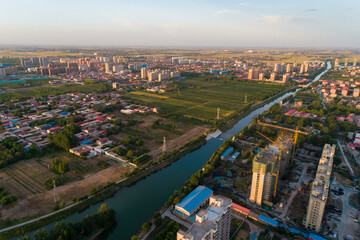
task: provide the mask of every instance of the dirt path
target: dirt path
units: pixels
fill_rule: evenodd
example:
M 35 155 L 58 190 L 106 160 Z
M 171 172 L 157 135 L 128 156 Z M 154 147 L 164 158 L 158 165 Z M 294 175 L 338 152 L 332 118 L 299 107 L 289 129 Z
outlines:
M 89 194 L 91 189 L 100 185 L 105 185 L 109 182 L 121 180 L 123 172 L 130 172 L 131 168 L 127 168 L 120 165 L 114 165 L 86 178 L 80 181 L 73 182 L 65 185 L 57 187 L 57 194 L 59 199 L 63 200 L 68 204 L 72 202 L 73 198 L 79 198 Z M 30 196 L 22 200 L 17 201 L 15 206 L 11 208 L 7 209 L 2 209 L 1 214 L 1 219 L 7 218 L 12 219 L 17 219 L 38 214 L 44 214 L 52 211 L 54 199 L 54 191 L 49 191 Z
M 171 140 L 167 141 L 167 146 L 166 144 L 167 152 L 169 153 L 174 149 L 178 148 L 191 141 L 194 140 L 199 137 L 207 131 L 207 128 L 201 126 L 197 126 L 192 129 L 184 134 Z M 156 160 L 162 155 L 162 146 L 159 147 L 149 152 L 148 155 L 152 158 Z

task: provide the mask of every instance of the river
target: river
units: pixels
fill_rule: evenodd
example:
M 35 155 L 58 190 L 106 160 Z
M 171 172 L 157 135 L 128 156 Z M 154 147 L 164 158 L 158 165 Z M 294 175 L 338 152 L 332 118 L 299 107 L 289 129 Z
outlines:
M 83 212 L 74 214 L 64 219 L 65 222 L 74 222 L 79 221 L 84 217 L 95 213 L 101 204 L 105 202 L 109 207 L 114 209 L 117 213 L 116 218 L 117 224 L 105 239 L 110 240 L 121 240 L 129 239 L 141 228 L 141 224 L 149 219 L 155 211 L 159 210 L 169 197 L 174 191 L 180 189 L 183 184 L 187 180 L 206 163 L 219 146 L 222 144 L 223 140 L 233 136 L 240 131 L 251 122 L 254 117 L 269 109 L 273 104 L 278 103 L 285 98 L 296 93 L 298 90 L 283 95 L 262 107 L 255 110 L 239 121 L 230 129 L 219 136 L 219 138 L 212 138 L 205 144 L 198 149 L 184 156 L 169 166 L 139 181 L 134 185 L 124 188 L 119 191 L 112 197 L 90 207 Z M 330 62 L 327 62 L 327 68 L 313 80 L 315 81 L 319 80 L 321 76 L 331 68 Z M 43 227 L 48 230 L 55 224 L 53 223 Z M 33 236 L 34 231 L 26 235 Z

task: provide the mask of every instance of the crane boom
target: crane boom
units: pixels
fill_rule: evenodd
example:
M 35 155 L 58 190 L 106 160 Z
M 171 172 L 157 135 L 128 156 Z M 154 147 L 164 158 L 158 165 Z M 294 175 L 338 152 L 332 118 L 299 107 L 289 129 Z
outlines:
M 310 135 L 306 132 L 300 131 L 297 129 L 296 130 L 292 129 L 279 126 L 266 123 L 265 123 L 258 121 L 257 124 L 263 126 L 275 128 L 283 130 L 292 132 L 305 135 Z

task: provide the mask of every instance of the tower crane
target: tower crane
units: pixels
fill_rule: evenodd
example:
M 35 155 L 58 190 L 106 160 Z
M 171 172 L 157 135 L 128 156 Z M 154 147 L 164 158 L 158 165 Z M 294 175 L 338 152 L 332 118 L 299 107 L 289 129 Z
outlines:
M 279 174 L 281 159 L 282 151 L 287 152 L 285 153 L 289 154 L 289 152 L 288 150 L 283 148 L 281 143 L 281 146 L 280 147 L 278 143 L 272 140 L 263 134 L 257 131 L 256 132 L 263 137 L 279 147 L 279 151 L 278 162 L 276 168 L 276 174 L 274 173 L 272 173 L 273 176 L 277 176 L 276 177 L 275 183 L 273 196 L 275 197 L 276 195 L 277 186 L 278 182 Z
M 278 129 L 286 131 L 289 131 L 294 133 L 294 141 L 292 153 L 291 160 L 291 164 L 293 164 L 293 158 L 295 150 L 297 143 L 298 136 L 299 134 L 306 135 L 310 135 L 306 132 L 300 131 L 296 125 L 296 130 L 292 129 L 283 127 L 266 123 L 265 123 L 258 121 L 257 124 L 261 126 L 269 127 Z

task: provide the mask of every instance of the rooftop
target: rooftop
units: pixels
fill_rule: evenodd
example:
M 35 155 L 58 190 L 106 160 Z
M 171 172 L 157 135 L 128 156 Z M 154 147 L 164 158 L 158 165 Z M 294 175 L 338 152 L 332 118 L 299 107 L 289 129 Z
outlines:
M 181 209 L 188 213 L 189 215 L 205 200 L 213 194 L 213 191 L 210 189 L 204 186 L 198 186 L 198 187 L 185 197 L 181 202 L 176 205 L 176 208 Z

